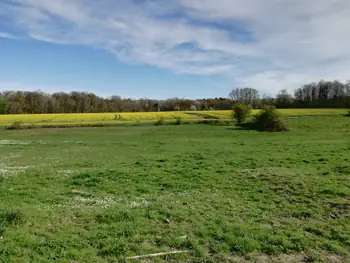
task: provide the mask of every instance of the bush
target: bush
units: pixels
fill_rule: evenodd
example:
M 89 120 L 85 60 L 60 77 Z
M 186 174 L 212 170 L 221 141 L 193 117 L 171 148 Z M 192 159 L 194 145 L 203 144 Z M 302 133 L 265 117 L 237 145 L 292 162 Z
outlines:
M 11 126 L 6 127 L 6 129 L 11 130 L 18 130 L 22 128 L 22 122 L 20 121 L 15 121 L 15 122 L 10 125 Z
M 122 120 L 122 116 L 119 114 L 115 114 L 114 120 Z
M 179 116 L 176 116 L 174 117 L 176 121 L 175 122 L 176 125 L 181 125 L 183 121 L 183 118 Z
M 165 119 L 162 115 L 162 117 L 158 117 L 160 118 L 155 122 L 155 125 L 164 125 L 165 123 Z
M 349 110 L 347 115 L 346 113 L 346 116 L 350 117 L 350 112 Z
M 251 108 L 248 107 L 248 106 L 241 104 L 235 104 L 233 108 L 233 115 L 235 119 L 236 119 L 238 124 L 239 124 L 245 121 L 247 117 L 249 117 L 251 114 Z
M 279 114 L 274 106 L 268 106 L 261 110 L 259 114 L 255 117 L 255 125 L 261 130 L 274 132 L 287 131 L 289 130 L 288 127 L 287 123 L 283 120 L 280 114 Z

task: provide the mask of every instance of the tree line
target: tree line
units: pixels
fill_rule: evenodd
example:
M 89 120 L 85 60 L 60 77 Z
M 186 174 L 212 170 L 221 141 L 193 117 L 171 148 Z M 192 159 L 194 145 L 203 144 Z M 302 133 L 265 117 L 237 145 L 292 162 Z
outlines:
M 21 114 L 44 113 L 88 113 L 111 112 L 143 112 L 166 111 L 214 110 L 231 110 L 234 104 L 237 103 L 248 105 L 253 108 L 258 108 L 268 105 L 273 105 L 279 108 L 301 108 L 324 107 L 336 107 L 343 108 L 350 107 L 350 83 L 342 83 L 338 81 L 320 81 L 317 83 L 309 83 L 295 90 L 294 95 L 284 89 L 279 92 L 276 97 L 260 96 L 258 90 L 251 88 L 236 88 L 232 90 L 227 98 L 200 99 L 196 100 L 174 98 L 163 100 L 120 98 L 120 96 L 112 96 L 108 98 L 102 98 L 92 93 L 80 92 L 76 92 L 66 93 L 62 92 L 50 94 L 38 91 L 31 92 L 27 91 L 5 91 L 0 93 L 0 114 Z
M 144 112 L 167 111 L 211 110 L 218 109 L 222 110 L 231 108 L 232 102 L 227 98 L 221 98 L 194 100 L 174 98 L 164 100 L 138 99 L 122 98 L 118 96 L 112 96 L 109 98 L 104 98 L 97 96 L 93 93 L 79 92 L 64 93 L 64 92 L 49 94 L 37 91 L 33 92 L 24 91 L 5 91 L 0 94 L 0 114 L 22 114 L 45 113 L 89 113 L 112 112 Z
M 254 108 L 260 108 L 267 105 L 272 105 L 278 108 L 350 108 L 350 82 L 344 83 L 337 81 L 321 81 L 307 84 L 306 84 L 294 91 L 294 94 L 289 93 L 286 89 L 283 89 L 278 92 L 275 98 L 267 96 L 260 97 L 257 90 L 250 88 L 237 88 L 232 90 L 229 95 L 232 101 L 240 103 L 240 104 L 249 105 Z

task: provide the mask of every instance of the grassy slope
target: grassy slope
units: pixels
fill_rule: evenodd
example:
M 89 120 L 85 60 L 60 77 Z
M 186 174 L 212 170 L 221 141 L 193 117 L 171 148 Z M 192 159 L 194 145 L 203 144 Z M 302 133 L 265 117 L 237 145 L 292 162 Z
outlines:
M 9 126 L 15 122 L 20 122 L 24 125 L 38 125 L 42 126 L 49 125 L 78 124 L 89 124 L 93 123 L 114 124 L 120 124 L 140 122 L 145 123 L 154 122 L 161 117 L 165 118 L 168 121 L 175 121 L 175 117 L 179 117 L 186 121 L 193 121 L 211 118 L 218 118 L 224 120 L 231 119 L 232 111 L 225 110 L 223 111 L 217 110 L 219 111 L 202 111 L 180 112 L 148 112 L 126 113 L 97 113 L 75 114 L 38 114 L 16 115 L 0 115 L 0 126 Z M 279 111 L 285 116 L 325 115 L 343 115 L 349 112 L 345 109 L 280 109 Z M 256 114 L 260 110 L 254 110 L 252 114 Z
M 343 258 L 344 262 L 350 248 L 350 166 L 349 119 L 344 117 L 303 118 L 290 120 L 292 131 L 288 133 L 264 133 L 233 129 L 229 127 L 204 125 L 120 127 L 56 130 L 0 131 L 0 237 L 0 262 L 49 262 L 55 259 L 59 262 L 104 262 L 110 260 L 121 260 L 126 256 L 188 248 L 192 254 L 168 257 L 182 261 L 186 258 L 199 259 L 207 258 L 216 262 L 234 260 L 238 255 L 253 258 L 259 255 L 297 254 L 304 251 L 317 261 L 318 255 L 333 254 Z

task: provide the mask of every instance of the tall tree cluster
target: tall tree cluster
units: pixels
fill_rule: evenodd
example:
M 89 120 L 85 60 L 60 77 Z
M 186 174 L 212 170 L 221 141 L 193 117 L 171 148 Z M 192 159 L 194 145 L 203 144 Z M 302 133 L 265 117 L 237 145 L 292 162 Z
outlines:
M 322 80 L 318 82 L 306 84 L 294 91 L 294 94 L 289 93 L 285 88 L 279 91 L 275 98 L 266 96 L 260 97 L 257 90 L 250 88 L 237 88 L 232 90 L 229 95 L 233 102 L 248 105 L 254 108 L 258 108 L 267 105 L 273 105 L 279 108 L 346 108 L 350 107 L 350 82 L 346 83 L 342 83 L 338 81 L 324 81 Z
M 241 104 L 250 105 L 255 108 L 256 106 L 257 108 L 260 104 L 259 94 L 257 90 L 252 88 L 247 87 L 245 88 L 236 88 L 232 90 L 229 94 L 229 96 L 232 100 Z
M 295 99 L 294 104 L 299 107 L 350 107 L 350 82 L 344 84 L 338 81 L 319 81 L 321 82 L 307 84 L 300 88 L 296 90 L 294 95 Z
M 64 93 L 64 92 L 49 94 L 38 91 L 34 92 L 12 91 L 7 91 L 0 93 L 0 114 L 21 114 L 44 113 L 88 113 L 111 112 L 139 112 L 172 111 L 207 110 L 231 110 L 234 104 L 237 103 L 248 105 L 253 108 L 257 108 L 267 105 L 274 105 L 278 108 L 286 108 L 335 107 L 350 107 L 350 83 L 342 83 L 338 81 L 321 81 L 317 83 L 306 84 L 295 90 L 294 94 L 290 94 L 287 90 L 283 89 L 279 92 L 275 98 L 264 96 L 260 96 L 257 90 L 249 87 L 241 88 L 236 88 L 231 91 L 228 98 L 199 99 L 195 100 L 173 98 L 165 100 L 139 99 L 122 98 L 119 96 L 112 96 L 108 98 L 99 97 L 92 93 L 78 92 Z

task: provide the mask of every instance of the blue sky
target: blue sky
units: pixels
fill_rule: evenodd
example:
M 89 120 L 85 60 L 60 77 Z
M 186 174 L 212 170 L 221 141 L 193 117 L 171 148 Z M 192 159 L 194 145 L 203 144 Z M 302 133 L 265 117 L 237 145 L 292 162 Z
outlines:
M 0 0 L 0 89 L 39 90 L 47 92 L 79 90 L 93 92 L 101 96 L 120 95 L 124 97 L 147 97 L 156 98 L 179 97 L 194 98 L 226 96 L 233 87 L 248 86 L 258 89 L 260 93 L 273 95 L 283 87 L 291 91 L 304 83 L 321 79 L 337 79 L 343 81 L 350 80 L 350 2 L 346 0 L 263 0 L 164 0 Z

